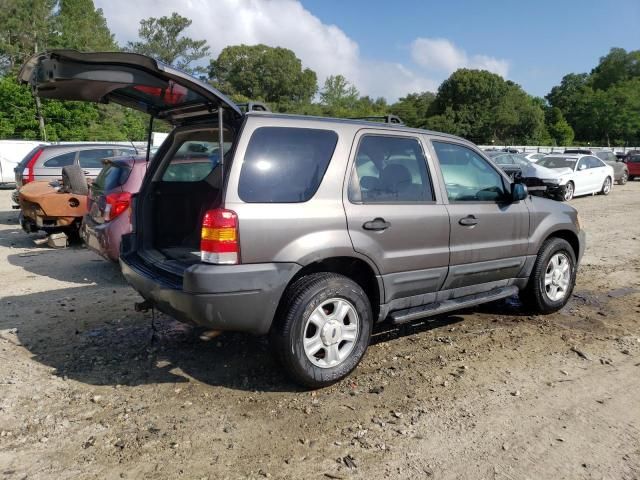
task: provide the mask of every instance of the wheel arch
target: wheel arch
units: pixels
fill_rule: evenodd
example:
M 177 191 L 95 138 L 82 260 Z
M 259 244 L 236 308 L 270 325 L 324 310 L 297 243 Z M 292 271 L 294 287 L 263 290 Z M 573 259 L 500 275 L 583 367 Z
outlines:
M 542 245 L 552 238 L 559 238 L 563 239 L 569 243 L 572 248 L 576 261 L 580 258 L 580 242 L 577 234 L 570 230 L 565 229 L 552 232 L 545 238 L 541 244 Z
M 381 278 L 370 264 L 366 261 L 360 258 L 353 256 L 336 256 L 314 261 L 304 266 L 292 277 L 287 285 L 281 298 L 276 313 L 276 317 L 284 303 L 286 293 L 291 285 L 301 278 L 314 273 L 327 272 L 344 275 L 357 283 L 363 290 L 369 299 L 372 309 L 372 318 L 377 320 L 380 308 L 381 300 L 384 296 L 384 289 Z

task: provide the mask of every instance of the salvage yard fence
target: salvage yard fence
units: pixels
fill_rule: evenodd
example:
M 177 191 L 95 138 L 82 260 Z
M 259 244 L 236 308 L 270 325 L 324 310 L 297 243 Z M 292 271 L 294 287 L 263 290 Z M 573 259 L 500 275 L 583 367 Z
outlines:
M 612 147 L 586 146 L 534 146 L 528 145 L 524 146 L 508 145 L 480 145 L 479 147 L 484 150 L 489 149 L 495 149 L 499 150 L 506 149 L 515 149 L 522 153 L 562 153 L 566 149 L 581 149 L 604 150 L 608 150 L 616 153 L 619 152 L 625 153 L 632 150 L 640 150 L 640 146 Z

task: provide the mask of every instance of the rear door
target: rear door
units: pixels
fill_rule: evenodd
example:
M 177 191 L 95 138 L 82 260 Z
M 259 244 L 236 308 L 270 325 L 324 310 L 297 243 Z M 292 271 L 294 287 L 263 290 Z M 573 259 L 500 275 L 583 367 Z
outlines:
M 56 149 L 49 150 L 45 149 L 44 153 L 36 161 L 34 167 L 34 179 L 37 181 L 62 179 L 62 167 L 73 165 L 76 161 L 77 157 L 77 151 L 66 151 L 63 149 L 56 151 Z
M 450 269 L 443 289 L 448 289 L 485 284 L 517 277 L 526 260 L 529 238 L 529 212 L 525 201 L 510 202 L 510 186 L 507 179 L 475 149 L 468 145 L 448 139 L 433 139 L 431 143 L 439 162 L 450 220 Z M 488 284 L 487 289 L 493 288 Z
M 231 100 L 210 85 L 148 57 L 133 53 L 111 52 L 82 53 L 74 50 L 53 50 L 48 52 L 34 55 L 21 68 L 18 77 L 21 82 L 31 85 L 40 97 L 67 100 L 76 100 L 106 103 L 111 102 L 118 103 L 175 123 L 187 118 L 209 115 L 222 106 L 231 118 L 238 119 L 242 117 L 241 111 Z
M 348 189 L 343 200 L 347 217 L 348 230 L 355 250 L 369 257 L 377 266 L 383 278 L 386 302 L 409 297 L 413 297 L 407 307 L 434 300 L 422 295 L 436 292 L 442 285 L 448 269 L 449 251 L 449 217 L 442 200 L 434 187 L 433 176 L 433 165 L 428 159 L 422 137 L 414 134 L 363 129 L 355 137 L 350 164 Z
M 98 176 L 104 166 L 104 160 L 116 156 L 118 152 L 116 148 L 107 148 L 103 147 L 101 148 L 97 148 L 82 150 L 78 152 L 78 162 L 87 178 L 94 179 Z

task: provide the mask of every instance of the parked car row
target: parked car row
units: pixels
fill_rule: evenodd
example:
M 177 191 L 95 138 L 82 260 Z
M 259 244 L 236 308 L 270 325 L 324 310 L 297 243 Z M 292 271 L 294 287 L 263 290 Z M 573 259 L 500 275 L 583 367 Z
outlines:
M 236 331 L 269 336 L 276 358 L 295 381 L 312 388 L 327 386 L 347 376 L 364 357 L 374 324 L 385 321 L 398 324 L 516 295 L 535 313 L 551 313 L 563 307 L 570 299 L 586 240 L 576 210 L 570 205 L 528 195 L 526 184 L 509 177 L 473 143 L 451 135 L 407 127 L 399 123 L 323 118 L 242 110 L 214 87 L 144 56 L 125 53 L 85 53 L 63 50 L 32 56 L 18 76 L 48 98 L 121 103 L 172 123 L 175 127 L 150 162 L 129 157 L 108 159 L 86 198 L 87 212 L 82 232 L 89 246 L 115 256 L 115 242 L 105 230 L 113 225 L 113 235 L 120 237 L 119 263 L 126 280 L 145 298 L 144 307 L 153 307 L 181 321 L 217 331 Z M 548 179 L 565 185 L 583 175 L 595 156 L 564 155 L 545 166 L 557 175 Z M 65 178 L 53 195 L 66 195 L 83 167 L 75 162 L 65 167 Z M 611 167 L 593 164 L 606 175 L 593 175 L 593 184 L 611 174 Z M 32 182 L 21 187 L 20 196 L 31 187 Z
M 570 200 L 575 196 L 597 193 L 607 194 L 611 191 L 614 181 L 622 185 L 640 175 L 640 165 L 636 159 L 639 155 L 627 154 L 623 157 L 617 157 L 612 151 L 581 149 L 567 149 L 562 153 L 543 154 L 539 153 L 526 155 L 500 150 L 489 150 L 484 152 L 490 157 L 512 178 L 518 178 L 529 187 L 529 191 L 533 194 L 564 201 Z

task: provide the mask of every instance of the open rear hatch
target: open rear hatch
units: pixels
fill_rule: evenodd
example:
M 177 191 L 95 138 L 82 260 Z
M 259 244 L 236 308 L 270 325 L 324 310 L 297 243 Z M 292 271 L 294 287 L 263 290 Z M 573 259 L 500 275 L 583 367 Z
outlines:
M 44 98 L 87 101 L 103 103 L 113 102 L 145 112 L 155 118 L 166 120 L 177 127 L 154 157 L 134 205 L 134 251 L 146 265 L 179 275 L 187 266 L 200 261 L 199 247 L 202 218 L 207 209 L 214 208 L 221 202 L 222 168 L 223 158 L 218 154 L 222 147 L 225 153 L 230 149 L 243 116 L 240 108 L 215 88 L 188 75 L 143 55 L 117 52 L 97 53 L 82 53 L 71 50 L 54 50 L 34 56 L 25 63 L 19 74 L 19 80 L 32 86 L 34 93 Z
M 222 106 L 231 117 L 242 118 L 242 112 L 230 99 L 211 86 L 184 73 L 146 56 L 132 53 L 112 52 L 98 52 L 84 53 L 73 50 L 54 50 L 34 55 L 22 66 L 18 77 L 21 82 L 29 84 L 40 97 L 64 100 L 74 100 L 104 103 L 113 102 L 148 113 L 156 118 L 163 119 L 175 124 L 187 118 L 208 115 Z

